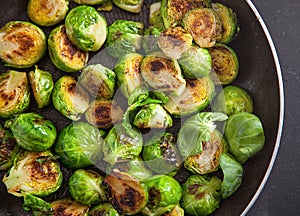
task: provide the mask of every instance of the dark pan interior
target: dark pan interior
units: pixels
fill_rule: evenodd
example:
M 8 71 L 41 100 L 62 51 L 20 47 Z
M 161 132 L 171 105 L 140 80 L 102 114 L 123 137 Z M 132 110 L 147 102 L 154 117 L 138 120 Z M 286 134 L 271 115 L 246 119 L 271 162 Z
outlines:
M 270 163 L 275 146 L 278 127 L 279 127 L 280 103 L 280 99 L 279 86 L 275 63 L 268 42 L 261 26 L 255 15 L 245 0 L 216 0 L 213 2 L 221 2 L 232 8 L 237 13 L 241 29 L 239 36 L 230 46 L 237 52 L 240 63 L 240 69 L 238 77 L 232 84 L 239 86 L 247 90 L 252 96 L 254 100 L 254 113 L 260 117 L 263 123 L 265 131 L 266 141 L 265 145 L 262 151 L 249 160 L 244 165 L 244 174 L 242 186 L 233 196 L 221 202 L 220 207 L 213 215 L 231 216 L 241 214 L 256 192 L 264 177 Z M 7 22 L 13 20 L 28 20 L 26 13 L 26 7 L 27 1 L 21 0 L 15 0 L 13 1 L 0 1 L 0 26 L 2 27 Z M 27 215 L 22 208 L 22 199 L 9 195 L 6 191 L 5 185 L 1 181 L 0 186 L 0 215 Z M 143 21 L 148 24 L 148 15 L 149 3 L 154 1 L 146 0 L 143 8 L 143 12 L 137 15 L 122 11 L 116 7 L 110 12 L 101 13 L 107 18 L 109 24 L 116 19 L 126 19 L 138 21 Z M 50 106 L 42 110 L 38 110 L 33 102 L 29 111 L 35 111 L 53 120 L 59 130 L 64 126 L 70 122 Z M 49 60 L 48 54 L 38 64 L 39 68 L 49 71 L 53 74 L 54 80 L 57 80 L 63 73 L 55 68 Z M 67 188 L 63 187 L 56 195 L 45 199 L 51 199 L 62 196 L 67 192 Z M 1 63 L 0 68 L 0 72 L 4 72 L 7 68 Z M 47 35 L 52 28 L 42 28 Z M 0 172 L 1 180 L 5 172 Z M 71 7 L 75 5 L 71 3 Z M 29 71 L 29 68 L 24 71 Z

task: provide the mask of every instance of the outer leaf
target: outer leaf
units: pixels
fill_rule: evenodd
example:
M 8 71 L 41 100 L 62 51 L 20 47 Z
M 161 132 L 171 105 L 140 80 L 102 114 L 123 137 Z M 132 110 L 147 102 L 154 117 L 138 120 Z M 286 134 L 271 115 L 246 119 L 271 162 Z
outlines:
M 24 200 L 23 209 L 26 211 L 32 211 L 34 216 L 50 216 L 54 214 L 53 211 L 51 204 L 38 197 L 31 195 L 32 194 L 28 194 L 24 196 Z

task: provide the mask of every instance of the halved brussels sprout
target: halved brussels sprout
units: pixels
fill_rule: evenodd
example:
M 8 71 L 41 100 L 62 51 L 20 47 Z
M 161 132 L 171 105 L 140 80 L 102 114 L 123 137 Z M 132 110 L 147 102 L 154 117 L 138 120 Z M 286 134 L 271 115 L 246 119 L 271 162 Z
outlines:
M 64 19 L 67 13 L 69 8 L 68 9 L 69 0 L 30 0 L 28 1 L 27 10 L 27 14 L 30 20 L 39 25 L 44 26 L 52 26 L 58 23 Z
M 164 27 L 163 25 L 163 21 L 161 15 L 161 1 L 157 1 L 159 2 L 155 2 L 151 4 L 150 3 L 149 14 L 149 22 L 150 26 L 159 26 Z
M 66 29 L 64 25 L 60 25 L 51 31 L 51 32 L 48 39 L 48 47 L 50 59 L 55 66 L 59 69 L 66 72 L 76 72 L 84 68 L 88 60 L 89 55 L 88 52 L 83 51 L 76 47 L 69 39 L 66 33 Z
M 144 0 L 112 0 L 115 5 L 124 10 L 127 11 L 134 13 L 140 13 L 143 5 Z
M 53 209 L 53 215 L 60 215 L 77 216 L 88 216 L 89 208 L 88 206 L 84 205 L 72 200 L 66 199 L 62 199 L 51 202 L 51 205 Z
M 50 148 L 54 144 L 57 135 L 56 128 L 52 121 L 39 114 L 35 113 L 23 113 L 18 115 L 14 118 L 6 121 L 5 123 L 5 127 L 10 128 L 15 138 L 17 143 L 23 148 L 30 151 L 43 151 Z
M 35 65 L 35 70 L 30 72 L 29 71 L 28 77 L 29 75 L 29 79 L 33 93 L 38 106 L 40 109 L 50 104 L 51 100 L 51 94 L 54 87 L 54 84 L 51 73 L 41 70 L 36 66 Z
M 186 85 L 186 81 L 182 76 L 180 67 L 177 61 L 168 58 L 161 52 L 155 52 L 145 56 L 142 62 L 140 70 L 142 75 L 145 80 L 154 90 L 158 90 L 163 92 L 167 92 L 171 93 L 176 96 L 180 95 L 184 92 Z
M 74 2 L 78 4 L 93 5 L 102 4 L 110 0 L 73 0 Z
M 62 183 L 63 176 L 58 163 L 50 151 L 37 152 L 21 150 L 17 156 L 12 167 L 4 177 L 2 181 L 6 185 L 8 193 L 12 194 L 19 197 L 29 194 L 40 196 L 46 196 L 58 190 Z
M 82 114 L 88 109 L 90 100 L 88 94 L 75 79 L 74 77 L 70 76 L 62 76 L 55 84 L 52 96 L 52 99 L 54 107 L 59 111 L 66 117 L 70 119 L 75 121 L 80 119 Z
M 120 215 L 116 209 L 115 209 L 111 203 L 105 202 L 106 203 L 102 203 L 95 206 L 89 211 L 89 216 L 120 216 Z
M 9 21 L 5 26 L 0 29 L 0 58 L 4 61 L 7 66 L 18 68 L 27 68 L 32 66 L 38 62 L 44 55 L 46 50 L 46 37 L 44 33 L 40 28 L 33 24 L 29 22 L 21 21 Z
M 176 117 L 185 116 L 202 110 L 208 106 L 214 95 L 215 88 L 213 83 L 209 76 L 204 77 L 195 79 L 186 79 L 186 89 L 181 95 L 176 97 L 172 95 L 168 95 L 170 99 L 168 103 L 164 105 L 164 108 L 170 113 Z
M 222 26 L 219 18 L 215 11 L 211 8 L 197 8 L 192 10 L 191 10 L 184 16 L 183 21 L 183 25 L 187 32 L 191 34 L 192 35 L 195 42 L 201 47 L 206 48 L 214 46 L 217 41 L 220 41 L 221 37 Z
M 87 51 L 95 51 L 99 50 L 104 43 L 106 39 L 108 30 L 107 25 L 106 19 L 93 7 L 85 5 L 81 5 L 74 8 L 68 13 L 65 20 L 66 32 L 70 41 L 82 50 Z
M 237 77 L 239 68 L 239 63 L 238 58 L 234 50 L 225 44 L 217 43 L 215 46 L 208 49 L 212 59 L 212 65 L 213 71 L 211 74 L 211 76 L 215 84 L 219 84 L 223 85 L 230 84 Z
M 22 113 L 24 111 L 28 108 L 30 101 L 30 92 L 27 77 L 25 72 L 18 72 L 13 70 L 9 70 L 0 74 L 0 118 L 8 118 L 12 117 L 16 114 Z

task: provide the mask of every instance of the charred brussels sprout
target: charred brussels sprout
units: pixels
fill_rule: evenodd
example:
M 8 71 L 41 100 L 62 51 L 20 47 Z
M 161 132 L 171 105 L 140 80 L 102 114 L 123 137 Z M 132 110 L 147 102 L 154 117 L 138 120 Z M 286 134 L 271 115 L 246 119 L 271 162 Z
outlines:
M 56 139 L 57 134 L 55 126 L 52 121 L 39 114 L 35 113 L 24 113 L 18 115 L 13 119 L 8 120 L 5 122 L 5 126 L 10 128 L 15 138 L 17 143 L 23 148 L 30 151 L 43 151 L 51 147 L 54 143 Z
M 28 108 L 30 101 L 30 92 L 27 77 L 25 72 L 19 72 L 12 70 L 8 70 L 8 71 L 0 74 L 0 118 L 8 118 L 12 117 L 16 114 L 21 113 Z
M 36 66 L 34 71 L 32 71 L 27 75 L 29 75 L 29 79 L 34 96 L 38 106 L 38 108 L 42 108 L 50 104 L 52 91 L 54 87 L 54 84 L 51 73 L 41 70 Z
M 104 142 L 102 138 L 99 130 L 95 127 L 87 123 L 81 122 L 75 122 L 63 128 L 60 132 L 57 140 L 55 146 L 55 152 L 59 155 L 62 162 L 67 168 L 76 169 L 82 168 L 86 167 L 90 165 L 95 165 L 103 158 L 102 147 Z
M 93 207 L 89 212 L 89 216 L 120 216 L 120 215 L 116 209 L 115 209 L 111 203 L 102 203 Z
M 59 165 L 50 151 L 37 152 L 33 152 L 22 150 L 16 157 L 13 165 L 7 174 L 3 177 L 3 182 L 6 186 L 9 193 L 19 197 L 24 195 L 29 194 L 40 196 L 46 196 L 50 194 L 55 192 L 61 186 L 62 180 L 62 173 Z
M 46 37 L 44 33 L 40 28 L 29 22 L 21 21 L 9 21 L 5 26 L 0 29 L 0 58 L 5 62 L 7 66 L 18 68 L 27 68 L 32 66 L 40 60 L 44 56 L 46 49 Z
M 55 108 L 59 111 L 66 117 L 70 119 L 75 121 L 80 119 L 82 114 L 88 109 L 89 105 L 89 96 L 88 94 L 75 79 L 74 77 L 68 76 L 62 76 L 55 84 L 52 96 L 53 103 Z
M 89 208 L 88 206 L 84 205 L 72 200 L 66 199 L 60 199 L 62 200 L 57 200 L 52 202 L 51 205 L 53 209 L 53 215 L 60 215 L 77 216 L 88 216 Z
M 120 8 L 126 11 L 132 12 L 133 13 L 137 13 L 141 12 L 142 7 L 144 0 L 112 0 L 114 4 L 118 6 Z
M 68 11 L 68 8 L 69 0 L 29 0 L 27 7 L 27 14 L 30 20 L 39 25 L 44 26 L 52 26 L 58 23 L 64 19 Z
M 223 84 L 221 85 L 230 84 L 237 77 L 239 68 L 239 63 L 238 58 L 234 50 L 225 44 L 218 43 L 213 47 L 209 48 L 209 52 L 211 56 L 212 60 L 212 64 L 213 72 L 215 73 L 211 73 L 211 76 L 215 84 Z
M 83 5 L 73 8 L 67 15 L 65 20 L 66 32 L 68 36 L 72 43 L 82 50 L 87 51 L 95 51 L 99 50 L 104 43 L 106 39 L 107 35 L 107 23 L 105 18 L 97 12 L 97 10 L 90 6 Z
M 76 72 L 84 68 L 88 60 L 88 56 L 89 56 L 88 52 L 83 51 L 76 47 L 69 39 L 66 33 L 66 29 L 64 25 L 60 25 L 51 31 L 51 32 L 48 39 L 48 45 L 49 55 L 52 62 L 57 68 L 63 71 L 68 72 Z
M 75 3 L 80 4 L 91 5 L 102 4 L 110 0 L 73 0 Z

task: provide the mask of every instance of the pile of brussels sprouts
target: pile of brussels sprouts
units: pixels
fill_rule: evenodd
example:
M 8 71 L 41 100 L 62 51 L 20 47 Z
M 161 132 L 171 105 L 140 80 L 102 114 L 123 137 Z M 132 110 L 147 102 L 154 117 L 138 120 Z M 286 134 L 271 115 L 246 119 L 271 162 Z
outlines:
M 243 176 L 242 164 L 263 148 L 265 140 L 263 127 L 259 118 L 253 113 L 253 103 L 250 94 L 240 87 L 231 84 L 238 75 L 239 63 L 235 51 L 229 46 L 240 30 L 235 12 L 226 5 L 205 0 L 164 0 L 150 4 L 149 25 L 145 30 L 145 23 L 128 20 L 116 20 L 108 25 L 105 16 L 98 11 L 111 11 L 113 4 L 132 13 L 141 13 L 143 0 L 76 0 L 71 8 L 67 0 L 28 0 L 27 14 L 30 21 L 11 21 L 0 29 L 0 57 L 9 70 L 0 73 L 0 118 L 3 123 L 0 127 L 0 170 L 7 172 L 2 179 L 9 193 L 24 199 L 23 209 L 37 215 L 166 215 L 210 215 L 219 207 L 221 200 L 229 197 L 237 191 L 241 184 Z M 52 106 L 71 122 L 58 131 L 55 119 L 48 119 L 40 114 L 40 110 Z M 54 66 L 63 73 L 55 82 L 51 73 L 35 66 L 47 52 Z M 115 66 L 110 68 L 99 62 L 87 65 L 90 54 L 108 55 Z M 27 112 L 32 94 L 38 108 L 36 112 Z M 53 200 L 51 195 L 60 190 L 68 190 Z M 41 28 L 54 27 L 47 37 Z M 63 181 L 67 182 L 67 188 L 62 188 Z M 25 72 L 26 67 L 32 71 Z

